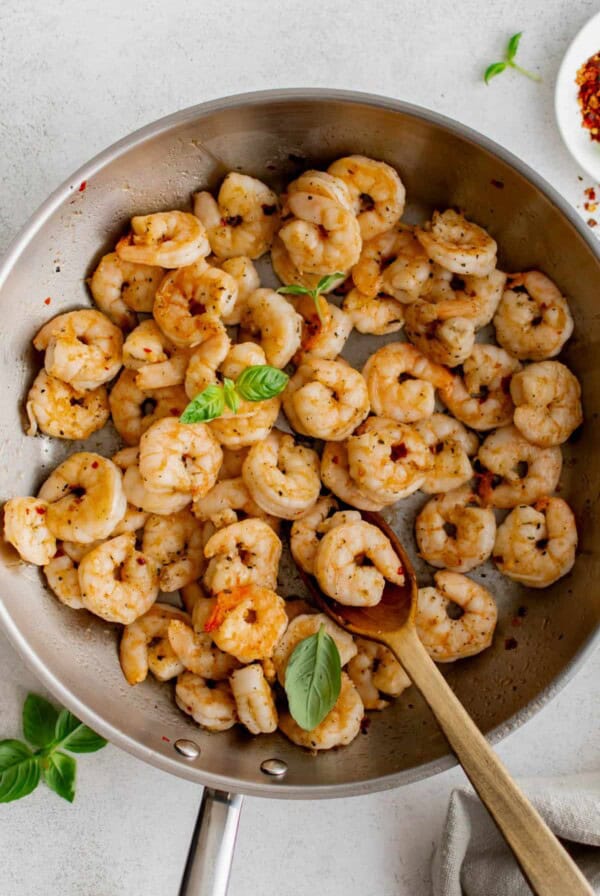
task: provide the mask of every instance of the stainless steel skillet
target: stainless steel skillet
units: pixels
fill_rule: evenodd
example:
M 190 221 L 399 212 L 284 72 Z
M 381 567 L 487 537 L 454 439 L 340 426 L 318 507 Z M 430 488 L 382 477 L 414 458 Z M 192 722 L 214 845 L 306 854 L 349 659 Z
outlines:
M 217 184 L 226 170 L 239 168 L 277 185 L 309 164 L 321 165 L 347 152 L 360 152 L 389 161 L 400 169 L 416 216 L 438 206 L 457 205 L 492 232 L 501 247 L 500 265 L 511 271 L 536 266 L 550 274 L 570 298 L 577 328 L 564 357 L 582 381 L 587 422 L 579 440 L 568 447 L 561 493 L 573 504 L 579 523 L 581 550 L 573 574 L 542 594 L 506 584 L 486 568 L 482 572 L 499 599 L 501 619 L 493 648 L 446 671 L 449 682 L 484 732 L 496 741 L 530 717 L 567 680 L 598 638 L 600 542 L 596 509 L 600 487 L 600 464 L 596 447 L 600 442 L 600 315 L 596 306 L 600 283 L 600 255 L 594 240 L 572 209 L 536 173 L 490 141 L 434 113 L 388 99 L 337 91 L 293 90 L 251 94 L 203 104 L 157 122 L 118 143 L 82 168 L 45 203 L 10 247 L 0 272 L 0 447 L 0 498 L 34 492 L 48 470 L 74 448 L 23 436 L 20 403 L 32 376 L 30 337 L 48 315 L 89 303 L 84 280 L 102 251 L 113 245 L 131 214 L 187 205 L 192 190 Z M 132 689 L 123 681 L 116 657 L 116 632 L 106 624 L 58 605 L 47 593 L 38 574 L 7 557 L 0 567 L 0 617 L 12 641 L 54 695 L 115 743 L 155 765 L 220 792 L 294 798 L 337 797 L 383 789 L 428 776 L 454 764 L 447 745 L 424 705 L 410 691 L 372 722 L 368 733 L 343 750 L 313 758 L 276 735 L 252 740 L 237 731 L 216 735 L 201 731 L 174 707 L 170 690 L 151 681 Z M 410 551 L 413 508 L 402 503 L 390 517 Z M 226 824 L 226 798 L 208 796 L 203 815 Z M 352 358 L 359 365 L 373 348 L 366 339 L 354 348 Z M 221 843 L 213 830 L 199 835 L 212 849 Z M 185 756 L 174 745 L 181 738 L 194 742 Z M 269 776 L 275 758 L 284 774 Z M 203 893 L 211 892 L 202 877 Z

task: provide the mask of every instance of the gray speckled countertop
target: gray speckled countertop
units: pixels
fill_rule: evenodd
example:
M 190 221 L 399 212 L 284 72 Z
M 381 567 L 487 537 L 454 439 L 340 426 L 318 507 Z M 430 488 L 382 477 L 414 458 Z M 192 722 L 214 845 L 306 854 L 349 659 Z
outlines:
M 262 0 L 188 2 L 60 0 L 45 5 L 34 0 L 6 0 L 0 12 L 1 156 L 0 249 L 53 188 L 86 159 L 131 130 L 179 108 L 228 93 L 279 86 L 332 86 L 382 93 L 423 104 L 458 119 L 494 138 L 530 163 L 576 205 L 583 202 L 584 181 L 560 142 L 553 120 L 553 83 L 560 59 L 573 35 L 598 8 L 593 0 L 465 1 L 422 4 L 416 0 L 337 2 L 333 0 L 281 0 L 268 13 Z M 111 746 L 97 755 L 80 757 L 77 800 L 71 807 L 42 787 L 23 802 L 0 807 L 0 892 L 17 896 L 175 896 L 200 796 L 200 789 L 145 765 Z M 379 795 L 320 803 L 247 800 L 243 811 L 230 895 L 337 896 L 426 896 L 429 892 L 429 862 L 451 788 L 465 784 L 462 772 L 454 770 L 429 780 Z M 550 775 L 597 769 L 600 725 L 596 699 L 600 660 L 598 652 L 554 701 L 498 748 L 514 775 Z M 19 735 L 22 698 L 37 683 L 0 634 L 0 716 L 2 736 Z M 481 68 L 499 56 L 508 35 L 523 29 L 522 62 L 544 74 L 541 86 L 507 73 L 487 88 L 480 81 Z

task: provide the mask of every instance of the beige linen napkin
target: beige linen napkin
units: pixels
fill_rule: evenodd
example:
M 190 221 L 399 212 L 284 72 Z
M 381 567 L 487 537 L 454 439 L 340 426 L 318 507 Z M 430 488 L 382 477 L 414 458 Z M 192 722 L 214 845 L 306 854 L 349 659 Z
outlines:
M 531 892 L 512 855 L 484 807 L 472 791 L 454 790 L 451 796 L 442 838 L 434 856 L 432 872 L 433 896 L 530 896 Z M 554 833 L 561 838 L 597 893 L 600 893 L 600 773 L 555 778 L 529 778 L 518 783 Z M 551 896 L 569 896 L 558 893 Z

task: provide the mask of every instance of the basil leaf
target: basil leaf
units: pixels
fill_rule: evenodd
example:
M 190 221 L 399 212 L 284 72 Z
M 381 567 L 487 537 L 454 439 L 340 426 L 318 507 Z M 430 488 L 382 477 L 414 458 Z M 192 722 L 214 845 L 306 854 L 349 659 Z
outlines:
M 505 57 L 507 62 L 511 62 L 515 58 L 523 32 L 520 32 L 513 35 L 510 39 L 508 43 Z
M 496 62 L 489 65 L 484 74 L 484 80 L 486 84 L 489 84 L 490 79 L 498 75 L 504 71 L 507 67 L 507 62 Z
M 75 753 L 88 753 L 97 751 L 107 744 L 107 740 L 97 734 L 66 709 L 63 709 L 58 716 L 55 733 L 56 740 L 63 748 Z
M 240 400 L 236 390 L 235 383 L 230 379 L 225 376 L 223 383 L 224 400 L 226 405 L 234 414 L 238 412 L 240 404 Z
M 300 727 L 309 731 L 317 727 L 329 713 L 337 701 L 341 688 L 341 662 L 339 652 L 334 640 L 326 631 L 322 624 L 318 632 L 300 642 L 294 650 L 287 665 L 285 677 L 285 688 L 288 699 L 290 713 Z
M 342 272 L 332 273 L 321 278 L 318 283 L 315 292 L 319 294 L 325 291 L 334 284 L 346 278 L 346 274 Z
M 215 384 L 211 384 L 200 393 L 188 404 L 180 418 L 180 422 L 186 424 L 191 424 L 203 422 L 207 422 L 220 416 L 224 410 L 225 404 L 225 398 L 223 388 Z
M 26 744 L 18 740 L 10 739 L 0 741 L 0 802 L 10 802 L 21 798 L 32 792 L 38 784 L 40 775 L 39 761 Z
M 246 368 L 236 380 L 235 387 L 240 396 L 245 400 L 255 402 L 269 399 L 281 393 L 285 388 L 289 379 L 288 375 L 280 369 L 267 365 L 254 365 Z
M 22 714 L 23 733 L 26 739 L 35 746 L 40 748 L 48 746 L 54 740 L 56 723 L 59 712 L 50 702 L 40 695 L 29 693 L 24 704 Z
M 284 286 L 277 289 L 277 293 L 283 294 L 300 295 L 307 294 L 311 294 L 311 290 L 306 287 L 302 286 L 298 284 L 291 284 L 293 285 Z
M 75 795 L 75 784 L 77 763 L 73 757 L 61 752 L 53 752 L 42 761 L 42 773 L 45 781 L 48 786 L 59 795 L 68 801 L 73 802 Z

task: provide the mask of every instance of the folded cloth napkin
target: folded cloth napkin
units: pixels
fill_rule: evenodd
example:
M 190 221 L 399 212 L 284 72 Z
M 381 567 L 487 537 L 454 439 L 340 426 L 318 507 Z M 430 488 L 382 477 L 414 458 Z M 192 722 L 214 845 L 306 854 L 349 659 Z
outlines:
M 531 891 L 506 844 L 483 805 L 472 791 L 455 790 L 451 796 L 442 838 L 434 856 L 432 872 L 434 896 L 531 896 Z M 520 786 L 552 830 L 563 842 L 596 892 L 600 894 L 600 781 L 600 772 L 557 778 L 532 778 L 519 781 Z M 551 896 L 569 896 L 557 892 Z

